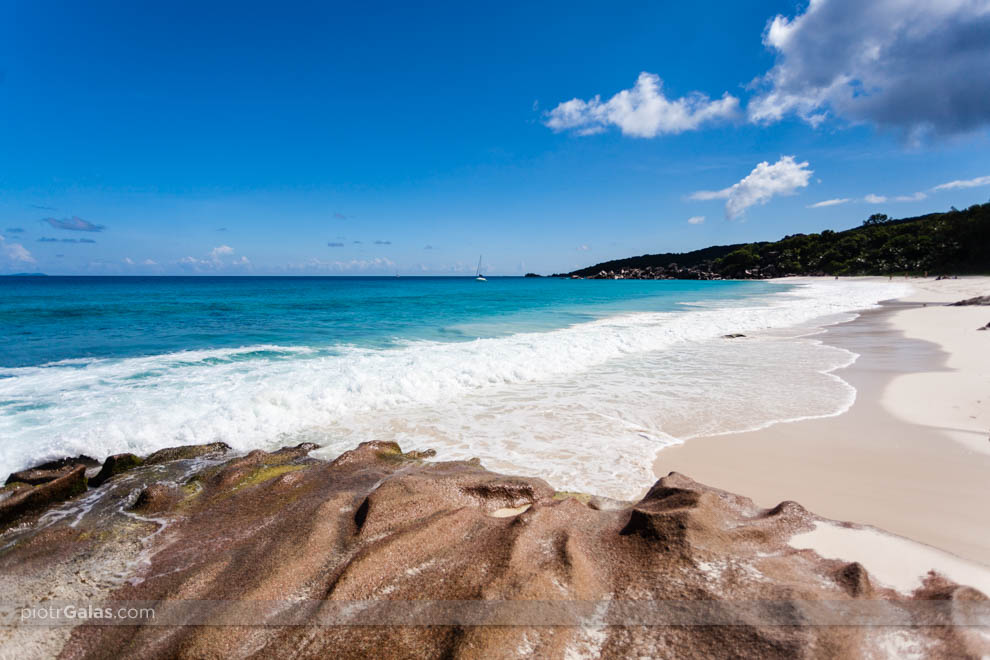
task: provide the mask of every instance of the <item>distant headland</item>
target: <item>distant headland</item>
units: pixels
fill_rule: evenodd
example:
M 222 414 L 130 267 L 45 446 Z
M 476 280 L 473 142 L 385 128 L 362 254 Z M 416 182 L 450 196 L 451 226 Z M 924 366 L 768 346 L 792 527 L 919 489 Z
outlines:
M 684 253 L 649 254 L 605 262 L 567 273 L 554 273 L 553 277 L 597 279 L 761 279 L 786 276 L 927 274 L 990 274 L 990 253 L 985 249 L 990 243 L 990 202 L 965 209 L 901 219 L 892 219 L 882 214 L 873 214 L 858 227 L 842 231 L 825 230 L 820 233 L 790 235 L 774 242 L 760 242 L 715 246 Z

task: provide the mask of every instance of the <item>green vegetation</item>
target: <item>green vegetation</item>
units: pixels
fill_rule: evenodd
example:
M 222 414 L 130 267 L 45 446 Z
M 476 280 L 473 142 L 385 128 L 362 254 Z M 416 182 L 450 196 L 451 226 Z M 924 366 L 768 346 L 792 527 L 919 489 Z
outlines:
M 283 475 L 287 473 L 305 469 L 308 465 L 291 464 L 289 465 L 264 465 L 247 475 L 236 484 L 230 491 L 232 493 L 244 488 L 256 485 L 270 480 Z
M 746 244 L 735 244 L 724 246 L 714 246 L 686 253 L 674 253 L 650 254 L 605 262 L 565 274 L 554 274 L 553 277 L 572 275 L 584 277 L 596 274 L 602 270 L 642 269 L 652 267 L 665 267 L 674 262 L 683 268 L 705 268 L 711 266 L 715 260 L 728 254 L 734 250 L 742 247 Z
M 881 214 L 873 214 L 858 227 L 840 232 L 825 230 L 820 233 L 790 235 L 778 241 L 712 247 L 688 253 L 648 255 L 603 263 L 573 273 L 584 277 L 603 271 L 627 268 L 666 267 L 672 263 L 729 278 L 774 277 L 788 275 L 876 275 L 909 273 L 937 275 L 990 273 L 990 202 L 965 209 L 896 220 Z

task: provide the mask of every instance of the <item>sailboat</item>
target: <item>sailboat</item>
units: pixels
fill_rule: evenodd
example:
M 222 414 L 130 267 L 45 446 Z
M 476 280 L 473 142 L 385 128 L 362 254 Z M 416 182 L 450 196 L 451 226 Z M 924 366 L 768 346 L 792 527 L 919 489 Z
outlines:
M 484 277 L 481 272 L 482 258 L 481 254 L 479 257 L 479 261 L 477 269 L 476 281 L 487 281 L 485 277 Z

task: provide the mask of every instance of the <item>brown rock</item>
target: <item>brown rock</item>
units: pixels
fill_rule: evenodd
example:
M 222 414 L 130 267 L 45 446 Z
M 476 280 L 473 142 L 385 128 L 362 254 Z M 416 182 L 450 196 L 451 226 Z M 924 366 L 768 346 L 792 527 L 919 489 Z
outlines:
M 46 462 L 35 466 L 31 469 L 50 470 L 54 470 L 69 466 L 83 465 L 87 467 L 95 467 L 100 465 L 99 461 L 87 455 L 80 455 L 73 457 L 66 457 Z
M 985 296 L 980 296 L 951 303 L 949 306 L 983 306 L 990 305 L 990 295 Z
M 89 480 L 89 485 L 93 487 L 98 487 L 116 475 L 143 464 L 142 458 L 130 453 L 121 453 L 123 454 L 111 455 L 106 459 L 100 471 L 96 476 Z
M 89 467 L 98 466 L 99 462 L 92 458 L 84 455 L 74 457 L 67 457 L 43 463 L 24 470 L 12 473 L 7 478 L 5 483 L 9 485 L 16 482 L 37 485 L 51 481 L 65 475 L 78 465 Z
M 470 462 L 423 462 L 390 443 L 365 443 L 330 463 L 307 457 L 303 448 L 252 453 L 202 470 L 181 488 L 167 483 L 148 483 L 134 507 L 168 523 L 168 533 L 151 537 L 142 562 L 125 563 L 132 572 L 105 599 L 157 602 L 163 617 L 169 604 L 214 603 L 174 621 L 197 625 L 78 626 L 60 652 L 63 657 L 456 657 L 587 657 L 754 658 L 870 657 L 881 654 L 888 629 L 857 625 L 820 625 L 812 604 L 822 600 L 832 611 L 845 605 L 946 603 L 948 615 L 962 621 L 970 605 L 986 597 L 935 575 L 911 598 L 871 583 L 864 567 L 828 559 L 787 545 L 791 536 L 822 520 L 791 501 L 765 511 L 746 498 L 705 486 L 675 472 L 660 480 L 641 501 L 593 508 L 593 498 L 558 494 L 542 480 L 494 474 Z M 120 537 L 133 527 L 109 528 L 106 515 L 83 518 L 76 528 L 54 526 L 14 539 L 0 557 L 2 572 L 66 565 L 76 570 L 82 558 L 97 555 L 99 539 Z M 987 650 L 963 626 L 928 625 L 904 628 L 905 642 L 938 657 L 978 657 Z M 106 511 L 128 495 L 107 488 Z M 149 477 L 157 471 L 138 468 L 134 479 Z
M 219 455 L 227 453 L 232 448 L 224 442 L 217 442 L 215 443 L 196 445 L 189 445 L 162 449 L 154 452 L 144 459 L 145 464 L 152 465 L 177 460 L 190 459 L 208 455 Z
M 844 566 L 837 571 L 835 577 L 836 581 L 853 597 L 869 596 L 872 592 L 872 588 L 867 571 L 859 562 L 852 562 Z
M 54 480 L 43 482 L 39 485 L 14 488 L 8 498 L 0 499 L 0 525 L 6 525 L 26 514 L 42 510 L 53 504 L 66 500 L 86 490 L 85 466 L 78 465 Z
M 55 469 L 30 469 L 17 472 L 10 474 L 6 480 L 6 484 L 10 484 L 16 482 L 32 485 L 38 485 L 55 480 L 67 474 L 73 470 L 74 466 L 68 465 L 61 468 Z
M 156 483 L 148 486 L 141 491 L 131 509 L 146 514 L 152 514 L 172 510 L 182 498 L 182 494 L 178 486 L 171 484 Z

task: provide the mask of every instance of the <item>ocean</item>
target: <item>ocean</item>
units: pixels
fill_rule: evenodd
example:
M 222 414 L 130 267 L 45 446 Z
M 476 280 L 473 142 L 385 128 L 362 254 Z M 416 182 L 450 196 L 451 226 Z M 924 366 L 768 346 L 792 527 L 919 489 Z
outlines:
M 556 487 L 629 498 L 652 483 L 651 461 L 663 447 L 702 436 L 759 428 L 774 423 L 841 413 L 854 401 L 855 390 L 831 372 L 854 361 L 855 354 L 820 343 L 821 328 L 899 294 L 895 285 L 856 281 L 620 281 L 514 278 L 322 277 L 8 277 L 0 278 L 0 475 L 46 459 L 82 453 L 99 458 L 118 452 L 145 454 L 165 446 L 223 441 L 240 451 L 313 441 L 323 446 L 316 454 L 331 457 L 365 440 L 396 440 L 404 449 L 435 448 L 438 460 L 480 458 L 489 469 L 544 477 Z M 745 339 L 724 339 L 728 333 L 746 333 Z

